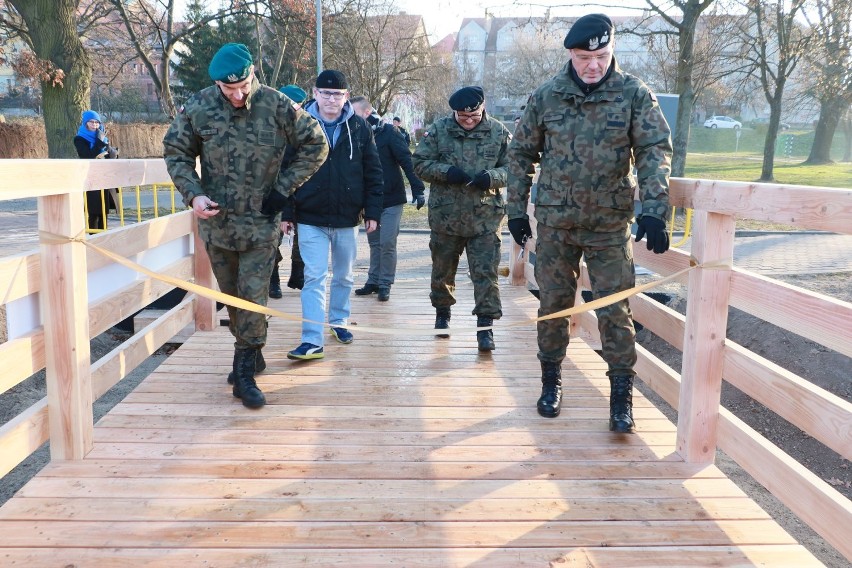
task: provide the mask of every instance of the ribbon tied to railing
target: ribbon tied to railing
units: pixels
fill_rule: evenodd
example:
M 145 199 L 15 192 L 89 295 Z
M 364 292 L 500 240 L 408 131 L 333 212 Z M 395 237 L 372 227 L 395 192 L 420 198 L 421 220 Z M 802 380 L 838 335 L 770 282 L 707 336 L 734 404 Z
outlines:
M 315 322 L 276 309 L 261 305 L 187 281 L 167 275 L 161 274 L 91 242 L 83 232 L 75 237 L 66 237 L 39 230 L 40 243 L 58 245 L 73 242 L 78 242 L 123 266 L 202 297 L 234 307 L 296 322 L 306 322 L 329 326 L 328 322 Z M 500 325 L 454 328 L 453 333 L 524 326 L 547 320 L 567 317 L 605 307 L 664 284 L 678 279 L 697 268 L 708 270 L 731 270 L 731 262 L 720 260 L 701 263 L 691 256 L 689 266 L 668 276 L 576 306 L 547 315 Z M 434 336 L 435 330 L 431 328 L 387 328 L 357 325 L 344 326 L 335 324 L 335 327 L 344 327 L 364 332 L 389 335 L 398 334 L 402 331 L 409 335 Z

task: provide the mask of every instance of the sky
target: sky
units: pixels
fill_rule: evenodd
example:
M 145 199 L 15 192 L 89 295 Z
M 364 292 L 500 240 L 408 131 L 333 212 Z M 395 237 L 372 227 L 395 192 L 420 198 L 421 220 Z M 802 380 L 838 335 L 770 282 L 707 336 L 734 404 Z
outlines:
M 495 17 L 505 17 L 528 16 L 541 17 L 545 15 L 545 11 L 550 7 L 552 16 L 578 16 L 594 12 L 604 12 L 610 15 L 636 15 L 637 11 L 628 9 L 632 7 L 647 7 L 645 0 L 620 0 L 616 2 L 603 0 L 600 4 L 620 4 L 622 8 L 602 8 L 589 2 L 574 0 L 551 1 L 541 0 L 530 2 L 502 0 L 393 0 L 397 7 L 409 14 L 422 15 L 430 40 L 434 43 L 450 33 L 457 32 L 463 19 L 467 17 L 485 17 L 486 10 Z
M 533 16 L 538 17 L 544 16 L 546 9 L 551 6 L 551 16 L 578 16 L 593 12 L 604 12 L 610 15 L 635 15 L 636 11 L 629 7 L 646 7 L 645 0 L 602 0 L 593 3 L 581 0 L 563 0 L 559 1 L 535 0 L 528 2 L 519 0 L 392 0 L 398 9 L 409 14 L 423 16 L 426 29 L 432 43 L 436 42 L 451 33 L 458 31 L 464 17 L 484 17 L 486 10 L 495 17 Z M 178 18 L 182 18 L 185 10 L 186 0 L 176 0 L 176 13 Z M 219 0 L 206 0 L 213 9 L 220 4 Z M 621 8 L 600 7 L 617 3 Z

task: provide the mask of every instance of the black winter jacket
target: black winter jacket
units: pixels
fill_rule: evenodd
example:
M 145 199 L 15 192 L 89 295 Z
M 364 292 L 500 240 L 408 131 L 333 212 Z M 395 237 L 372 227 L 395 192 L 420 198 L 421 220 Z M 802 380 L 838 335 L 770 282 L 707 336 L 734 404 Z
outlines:
M 393 125 L 387 124 L 382 124 L 375 129 L 375 140 L 382 166 L 384 181 L 384 194 L 383 207 L 386 208 L 406 203 L 407 199 L 402 172 L 404 171 L 412 190 L 412 197 L 423 195 L 425 188 L 424 183 L 415 175 L 410 151 L 403 138 Z
M 296 190 L 283 212 L 282 219 L 316 226 L 340 228 L 357 226 L 362 219 L 378 221 L 381 217 L 383 188 L 383 177 L 381 164 L 371 128 L 364 119 L 354 114 L 350 105 L 346 102 L 343 111 L 347 119 L 339 124 L 336 140 L 326 160 L 317 172 Z M 316 118 L 318 111 L 315 101 L 305 109 Z

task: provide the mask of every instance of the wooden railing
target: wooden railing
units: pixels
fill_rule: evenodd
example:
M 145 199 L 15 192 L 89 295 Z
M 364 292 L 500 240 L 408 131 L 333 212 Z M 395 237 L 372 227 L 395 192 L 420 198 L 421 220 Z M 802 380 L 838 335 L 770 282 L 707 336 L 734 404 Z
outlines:
M 851 561 L 852 541 L 848 536 L 852 520 L 852 502 L 720 405 L 721 380 L 725 380 L 850 461 L 852 457 L 852 404 L 725 338 L 729 305 L 847 356 L 852 356 L 852 304 L 734 267 L 727 269 L 697 267 L 687 274 L 687 307 L 685 316 L 641 294 L 629 299 L 635 320 L 682 352 L 682 368 L 679 373 L 638 345 L 637 375 L 678 412 L 677 450 L 687 462 L 712 463 L 718 447 Z M 732 262 L 736 218 L 753 219 L 845 234 L 852 234 L 852 190 L 673 178 L 671 190 L 672 205 L 696 210 L 690 254 L 674 248 L 662 255 L 654 255 L 643 246 L 634 247 L 635 263 L 666 277 L 690 266 L 691 259 L 699 263 Z M 535 239 L 528 242 L 523 257 L 511 266 L 510 279 L 515 285 L 535 284 L 533 266 Z M 598 341 L 597 320 L 591 311 L 572 318 L 571 333 L 588 339 L 593 344 Z M 514 244 L 510 259 L 518 259 L 520 249 Z M 581 277 L 581 286 L 590 287 L 585 272 Z M 531 224 L 535 209 L 530 206 Z M 578 289 L 578 304 L 583 299 Z
M 197 329 L 213 329 L 215 302 L 191 295 L 109 353 L 90 365 L 90 340 L 167 293 L 174 288 L 121 266 L 84 244 L 82 240 L 119 254 L 166 275 L 210 286 L 213 280 L 204 248 L 195 241 L 194 221 L 189 210 L 90 236 L 84 234 L 84 194 L 86 190 L 170 182 L 163 160 L 0 160 L 0 200 L 38 197 L 39 252 L 0 258 L 0 304 L 6 308 L 8 340 L 0 346 L 3 371 L 0 375 L 0 394 L 45 368 L 47 396 L 0 427 L 0 478 L 49 440 L 51 459 L 82 459 L 93 446 L 93 402 L 193 320 Z

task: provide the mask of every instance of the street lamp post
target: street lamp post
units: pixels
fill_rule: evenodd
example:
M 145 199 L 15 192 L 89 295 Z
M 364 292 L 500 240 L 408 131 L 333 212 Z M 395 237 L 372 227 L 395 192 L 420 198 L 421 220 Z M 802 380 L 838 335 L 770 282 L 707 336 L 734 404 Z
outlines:
M 322 53 L 322 0 L 316 0 L 316 20 L 317 54 L 317 76 L 323 71 Z

